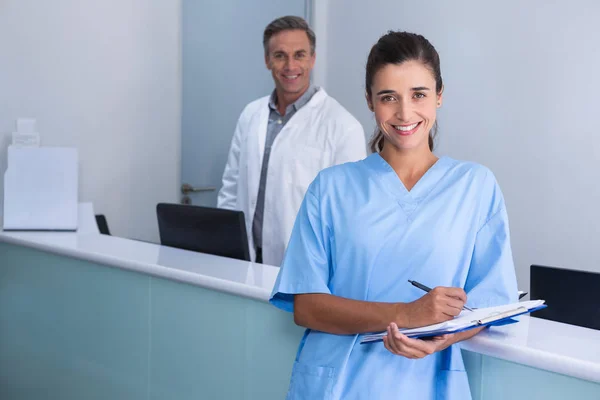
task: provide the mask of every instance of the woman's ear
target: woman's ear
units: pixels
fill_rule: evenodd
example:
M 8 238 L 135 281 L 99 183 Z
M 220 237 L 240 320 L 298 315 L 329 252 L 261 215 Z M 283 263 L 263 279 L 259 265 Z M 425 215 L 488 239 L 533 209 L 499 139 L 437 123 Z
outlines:
M 371 112 L 374 112 L 374 110 L 372 102 L 370 97 L 368 93 L 366 91 L 365 94 L 365 98 L 367 102 L 368 107 Z

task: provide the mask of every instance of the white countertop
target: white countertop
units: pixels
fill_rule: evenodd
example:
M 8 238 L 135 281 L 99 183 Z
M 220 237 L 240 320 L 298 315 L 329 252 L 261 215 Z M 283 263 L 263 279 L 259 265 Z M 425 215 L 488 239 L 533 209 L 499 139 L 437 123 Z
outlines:
M 135 271 L 229 293 L 262 301 L 268 300 L 279 269 L 275 267 L 160 246 L 154 244 L 98 234 L 79 235 L 75 233 L 37 232 L 0 232 L 0 242 L 11 243 L 110 266 Z M 519 323 L 485 330 L 474 338 L 461 344 L 463 349 L 532 367 L 600 383 L 600 331 L 524 316 Z
M 600 383 L 600 331 L 528 316 L 521 316 L 518 323 L 499 327 L 492 327 L 485 330 L 470 340 L 461 343 L 461 347 L 466 350 L 524 365 L 586 380 Z
M 7 242 L 84 260 L 90 261 L 114 267 L 135 271 L 254 299 L 268 301 L 278 273 L 278 267 L 227 258 L 162 246 L 155 244 L 111 236 L 91 233 L 83 235 L 75 233 L 59 232 L 0 232 L 0 242 Z

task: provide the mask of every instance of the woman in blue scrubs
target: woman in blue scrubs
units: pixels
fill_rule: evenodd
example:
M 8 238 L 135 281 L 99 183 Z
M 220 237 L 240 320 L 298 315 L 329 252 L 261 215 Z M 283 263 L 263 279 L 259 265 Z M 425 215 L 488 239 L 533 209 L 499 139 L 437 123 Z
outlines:
M 366 98 L 377 124 L 377 132 L 371 144 L 374 153 L 362 161 L 336 166 L 322 171 L 310 186 L 302 204 L 271 299 L 275 306 L 294 313 L 295 323 L 307 328 L 298 350 L 287 399 L 471 399 L 460 348 L 452 345 L 473 336 L 480 330 L 473 330 L 426 340 L 406 338 L 397 329 L 422 326 L 448 320 L 459 314 L 463 306 L 486 307 L 517 302 L 517 287 L 510 245 L 508 221 L 503 196 L 492 172 L 481 165 L 437 156 L 432 151 L 436 125 L 436 110 L 441 106 L 443 88 L 438 52 L 424 37 L 406 32 L 389 32 L 372 47 L 366 66 Z M 360 345 L 360 334 L 385 330 L 388 334 L 383 343 Z M 435 288 L 427 294 L 408 283 L 409 278 Z

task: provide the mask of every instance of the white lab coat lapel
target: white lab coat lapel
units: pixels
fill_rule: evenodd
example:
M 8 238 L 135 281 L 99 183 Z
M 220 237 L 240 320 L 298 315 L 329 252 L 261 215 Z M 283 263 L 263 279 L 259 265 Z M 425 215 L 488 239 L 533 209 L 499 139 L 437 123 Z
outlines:
M 262 106 L 261 104 L 259 120 L 258 121 L 257 137 L 258 151 L 257 153 L 259 157 L 258 162 L 259 172 L 262 167 L 262 163 L 267 133 L 268 124 L 268 120 L 270 113 L 270 109 L 268 104 L 269 100 L 267 99 Z
M 245 219 L 251 256 L 251 260 L 255 258 L 254 243 L 252 233 L 252 223 L 256 207 L 257 198 L 265 144 L 269 113 L 269 109 L 268 105 L 269 97 L 264 97 L 261 101 L 257 115 L 252 117 L 249 128 L 245 145 L 246 163 L 240 166 L 246 170 L 242 172 L 240 174 L 241 181 L 245 180 L 245 185 L 239 184 L 246 187 L 241 188 L 240 199 L 238 207 L 245 212 Z
M 268 121 L 269 115 L 268 98 L 266 98 L 260 108 L 259 114 L 253 122 L 253 126 L 249 129 L 248 148 L 247 179 L 248 184 L 247 188 L 248 192 L 248 203 L 250 215 L 246 217 L 252 220 L 255 211 L 260 179 L 264 149 L 266 138 Z

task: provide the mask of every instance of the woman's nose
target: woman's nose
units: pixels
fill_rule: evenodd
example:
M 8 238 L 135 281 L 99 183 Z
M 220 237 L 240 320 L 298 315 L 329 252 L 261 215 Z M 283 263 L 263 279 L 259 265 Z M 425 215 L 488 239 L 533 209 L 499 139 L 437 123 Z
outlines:
M 405 122 L 409 122 L 411 112 L 410 105 L 406 103 L 408 102 L 403 101 L 399 101 L 397 104 L 395 115 L 399 120 Z

